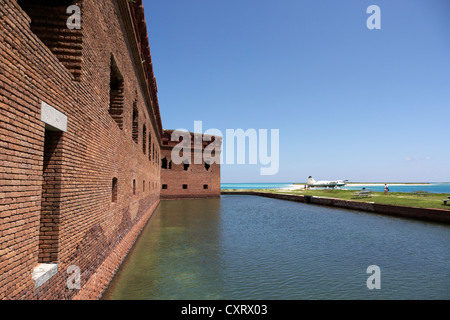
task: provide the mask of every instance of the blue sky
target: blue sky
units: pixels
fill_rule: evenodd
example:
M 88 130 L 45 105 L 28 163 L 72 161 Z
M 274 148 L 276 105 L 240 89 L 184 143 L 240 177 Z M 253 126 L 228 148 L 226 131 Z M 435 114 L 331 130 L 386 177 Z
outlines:
M 260 176 L 260 165 L 222 165 L 222 182 L 304 182 L 310 174 L 317 180 L 346 179 L 353 181 L 412 181 L 450 181 L 450 0 L 399 0 L 395 1 L 333 0 L 213 0 L 144 0 L 153 65 L 158 85 L 158 95 L 164 129 L 194 130 L 194 121 L 203 121 L 203 130 L 214 128 L 225 133 L 225 129 L 280 129 L 280 166 L 277 176 Z M 381 30 L 370 30 L 366 27 L 367 7 L 374 4 L 381 8 Z

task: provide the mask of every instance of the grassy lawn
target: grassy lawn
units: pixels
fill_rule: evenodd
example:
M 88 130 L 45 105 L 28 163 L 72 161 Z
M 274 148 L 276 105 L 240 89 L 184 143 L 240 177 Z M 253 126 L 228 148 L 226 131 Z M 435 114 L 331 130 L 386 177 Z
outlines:
M 280 193 L 300 195 L 309 195 L 321 197 L 334 198 L 365 202 L 372 202 L 376 203 L 394 205 L 414 207 L 431 208 L 443 209 L 450 210 L 450 205 L 445 206 L 442 200 L 447 199 L 450 195 L 450 194 L 430 194 L 426 196 L 420 196 L 409 193 L 400 193 L 390 192 L 387 196 L 382 192 L 372 192 L 372 197 L 368 198 L 352 199 L 355 190 L 295 190 L 291 191 L 281 190 L 266 190 L 261 189 L 259 190 L 222 190 L 225 191 L 252 191 L 263 192 Z

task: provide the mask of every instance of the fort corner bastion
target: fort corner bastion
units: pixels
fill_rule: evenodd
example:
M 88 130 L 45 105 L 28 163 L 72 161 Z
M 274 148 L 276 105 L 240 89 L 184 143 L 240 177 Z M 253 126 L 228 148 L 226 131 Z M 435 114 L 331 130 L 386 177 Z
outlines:
M 161 200 L 192 198 L 197 198 L 220 197 L 221 193 L 220 176 L 220 156 L 222 141 L 222 137 L 205 135 L 196 133 L 188 133 L 190 137 L 185 145 L 190 152 L 188 155 L 183 156 L 184 148 L 180 147 L 183 142 L 183 138 L 177 141 L 177 136 L 173 137 L 173 130 L 165 130 L 162 137 L 161 156 Z M 174 160 L 174 155 L 184 159 Z M 182 152 L 177 152 L 179 148 Z M 178 146 L 178 149 L 173 149 Z
M 173 165 L 171 154 L 174 144 L 170 139 L 171 131 L 163 129 L 142 1 L 112 0 L 1 0 L 0 6 L 0 146 L 0 299 L 99 299 L 160 201 L 166 199 L 220 197 L 220 165 L 204 159 L 199 163 Z M 193 157 L 221 139 L 217 137 L 194 147 Z M 68 20 L 80 12 L 80 28 L 69 28 Z

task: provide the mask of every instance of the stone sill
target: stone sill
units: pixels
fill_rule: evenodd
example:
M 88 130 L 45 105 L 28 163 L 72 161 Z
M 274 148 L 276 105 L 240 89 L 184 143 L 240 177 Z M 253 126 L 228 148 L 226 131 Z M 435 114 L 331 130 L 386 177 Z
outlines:
M 35 283 L 35 289 L 39 288 L 41 286 L 45 283 L 55 275 L 57 274 L 58 268 L 58 264 L 50 263 L 42 263 L 37 266 L 34 269 L 32 273 L 32 277 Z

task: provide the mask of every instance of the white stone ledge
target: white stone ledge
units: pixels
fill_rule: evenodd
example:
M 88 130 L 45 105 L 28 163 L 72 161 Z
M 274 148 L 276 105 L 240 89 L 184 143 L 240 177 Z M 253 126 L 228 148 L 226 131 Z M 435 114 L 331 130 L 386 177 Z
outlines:
M 58 264 L 41 263 L 36 267 L 34 269 L 32 273 L 32 277 L 35 283 L 35 289 L 39 288 L 41 286 L 51 278 L 55 275 L 57 274 L 58 268 Z
M 67 116 L 62 113 L 46 103 L 42 101 L 41 106 L 41 119 L 46 125 L 46 129 L 52 131 L 58 131 L 67 132 Z

